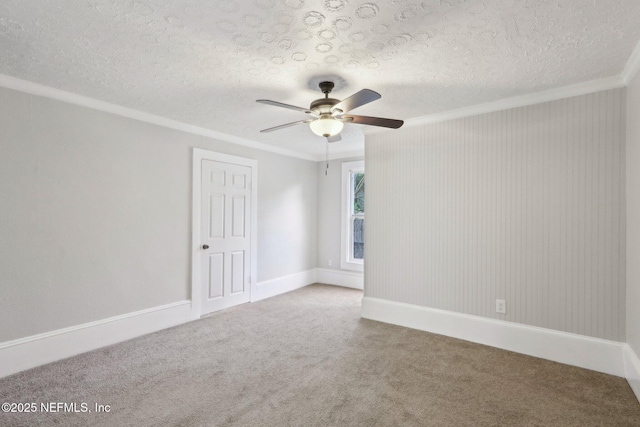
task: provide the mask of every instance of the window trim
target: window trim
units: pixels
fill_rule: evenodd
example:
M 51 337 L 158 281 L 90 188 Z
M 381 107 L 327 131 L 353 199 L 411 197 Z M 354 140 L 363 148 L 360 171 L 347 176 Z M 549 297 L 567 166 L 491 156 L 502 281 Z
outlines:
M 347 162 L 342 163 L 342 178 L 341 185 L 342 189 L 341 218 L 341 256 L 340 269 L 363 272 L 364 268 L 364 260 L 353 260 L 350 254 L 352 235 L 351 229 L 352 209 L 351 173 L 356 172 L 365 172 L 364 160 L 359 161 Z

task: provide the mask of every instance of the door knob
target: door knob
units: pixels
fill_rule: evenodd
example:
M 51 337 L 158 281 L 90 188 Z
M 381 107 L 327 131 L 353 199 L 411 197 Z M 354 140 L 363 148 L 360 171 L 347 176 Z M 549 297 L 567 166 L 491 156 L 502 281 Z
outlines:
M 203 246 L 202 244 L 202 249 L 206 250 L 207 249 L 209 248 L 209 245 L 205 244 Z

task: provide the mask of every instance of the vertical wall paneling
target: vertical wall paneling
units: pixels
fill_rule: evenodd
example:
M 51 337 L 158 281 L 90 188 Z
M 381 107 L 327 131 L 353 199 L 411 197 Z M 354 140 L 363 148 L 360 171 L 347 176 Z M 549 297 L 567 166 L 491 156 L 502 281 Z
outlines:
M 625 280 L 627 284 L 625 301 L 627 309 L 626 314 L 626 340 L 636 356 L 640 355 L 640 296 L 640 119 L 640 73 L 636 73 L 635 77 L 631 80 L 627 89 L 626 112 L 626 139 L 625 152 L 621 155 L 626 161 L 625 189 L 626 193 L 625 201 L 626 207 L 626 235 L 624 245 L 626 246 L 627 256 L 625 274 Z M 635 383 L 636 395 L 640 395 L 640 371 Z
M 624 340 L 624 151 L 624 115 L 625 89 L 615 89 L 557 101 L 367 136 L 366 152 L 368 213 L 367 228 L 366 296 L 516 322 L 612 340 Z M 506 299 L 507 314 L 495 313 L 495 299 Z

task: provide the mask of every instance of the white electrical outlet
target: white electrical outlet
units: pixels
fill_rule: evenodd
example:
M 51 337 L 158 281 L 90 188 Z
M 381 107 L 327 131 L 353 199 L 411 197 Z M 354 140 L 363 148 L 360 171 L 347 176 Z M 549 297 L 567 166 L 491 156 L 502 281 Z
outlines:
M 502 314 L 506 314 L 506 301 L 497 299 L 496 302 L 496 312 Z
M 332 266 L 332 261 L 330 258 L 328 261 L 328 266 Z

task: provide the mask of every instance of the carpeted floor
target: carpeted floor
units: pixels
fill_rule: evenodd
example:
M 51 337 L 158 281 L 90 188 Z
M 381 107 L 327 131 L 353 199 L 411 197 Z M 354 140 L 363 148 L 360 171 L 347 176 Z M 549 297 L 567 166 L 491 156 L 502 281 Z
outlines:
M 48 413 L 0 414 L 1 426 L 35 426 L 39 425 L 170 426 L 640 426 L 640 405 L 624 379 L 437 335 L 359 318 L 361 292 L 332 286 L 314 285 L 285 295 L 219 312 L 201 320 L 0 379 L 0 402 L 68 403 L 87 404 L 92 413 Z M 111 406 L 108 413 L 95 413 L 95 403 Z

